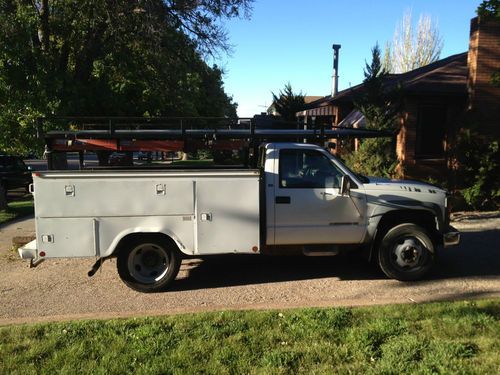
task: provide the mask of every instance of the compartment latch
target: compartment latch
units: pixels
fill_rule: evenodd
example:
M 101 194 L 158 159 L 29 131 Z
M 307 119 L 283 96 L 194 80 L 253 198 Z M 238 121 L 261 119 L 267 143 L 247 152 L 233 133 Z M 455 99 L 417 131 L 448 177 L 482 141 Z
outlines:
M 65 195 L 69 197 L 74 197 L 75 195 L 75 186 L 73 185 L 66 185 L 65 188 Z

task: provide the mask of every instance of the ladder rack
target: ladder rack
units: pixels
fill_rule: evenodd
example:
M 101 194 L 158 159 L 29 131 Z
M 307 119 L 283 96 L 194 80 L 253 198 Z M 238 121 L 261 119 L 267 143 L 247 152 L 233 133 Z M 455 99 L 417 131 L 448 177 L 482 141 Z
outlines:
M 249 150 L 249 155 L 255 155 L 256 148 L 263 142 L 307 142 L 321 144 L 333 139 L 395 137 L 393 133 L 374 130 L 349 128 L 310 124 L 284 122 L 274 118 L 256 116 L 252 118 L 183 117 L 158 117 L 154 118 L 132 117 L 51 117 L 37 119 L 37 133 L 39 138 L 44 138 L 50 167 L 52 153 L 78 152 L 82 153 L 86 151 L 97 152 L 159 152 L 182 151 L 189 152 L 200 149 L 223 150 Z

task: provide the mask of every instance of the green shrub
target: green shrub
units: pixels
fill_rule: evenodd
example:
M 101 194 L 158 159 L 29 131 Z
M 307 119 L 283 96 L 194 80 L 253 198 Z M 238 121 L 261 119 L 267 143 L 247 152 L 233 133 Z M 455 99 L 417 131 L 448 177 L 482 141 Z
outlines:
M 500 150 L 498 141 L 488 141 L 469 129 L 465 129 L 460 132 L 454 152 L 455 166 L 455 174 L 456 186 L 461 193 L 468 205 L 474 209 L 496 209 L 500 208 Z
M 343 155 L 345 163 L 353 170 L 357 173 L 369 176 L 394 177 L 396 173 L 396 168 L 398 164 L 396 155 L 393 144 L 391 139 L 383 138 L 374 138 L 372 139 L 366 139 L 361 141 L 357 151 Z

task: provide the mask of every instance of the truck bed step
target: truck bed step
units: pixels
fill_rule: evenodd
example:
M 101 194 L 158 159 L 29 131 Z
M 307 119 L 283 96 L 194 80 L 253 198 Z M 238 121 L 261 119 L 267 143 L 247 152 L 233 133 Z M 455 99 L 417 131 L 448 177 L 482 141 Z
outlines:
M 314 245 L 312 246 L 307 246 L 303 247 L 303 255 L 308 256 L 334 256 L 338 255 L 340 251 L 338 247 L 339 246 L 329 245 Z

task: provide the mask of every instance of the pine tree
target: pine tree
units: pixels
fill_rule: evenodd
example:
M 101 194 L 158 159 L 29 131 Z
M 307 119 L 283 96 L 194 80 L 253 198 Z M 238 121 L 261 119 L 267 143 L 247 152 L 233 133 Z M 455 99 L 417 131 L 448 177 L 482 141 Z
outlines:
M 370 64 L 366 63 L 364 71 L 363 92 L 355 101 L 355 106 L 365 117 L 367 128 L 382 130 L 390 130 L 394 129 L 400 108 L 400 102 L 401 90 L 399 87 L 389 90 L 386 88 L 388 73 L 382 65 L 381 58 L 381 52 L 377 43 L 372 50 L 372 60 Z
M 355 107 L 362 113 L 365 118 L 366 127 L 372 129 L 391 131 L 396 129 L 397 120 L 400 108 L 400 103 L 401 90 L 398 88 L 389 90 L 385 87 L 387 83 L 387 72 L 382 65 L 381 58 L 380 49 L 378 43 L 372 50 L 372 60 L 370 64 L 366 63 L 364 72 L 363 91 L 355 102 Z M 344 156 L 346 163 L 354 170 L 359 173 L 372 176 L 382 176 L 391 177 L 395 175 L 397 163 L 397 158 L 392 140 L 389 138 L 374 138 L 361 140 L 357 151 Z
M 305 101 L 304 100 L 304 96 L 301 92 L 297 94 L 294 93 L 291 85 L 288 81 L 283 90 L 280 90 L 278 95 L 272 93 L 273 99 L 273 105 L 277 113 L 286 121 L 295 121 L 296 117 L 296 113 L 304 108 Z

